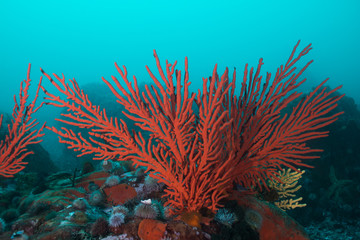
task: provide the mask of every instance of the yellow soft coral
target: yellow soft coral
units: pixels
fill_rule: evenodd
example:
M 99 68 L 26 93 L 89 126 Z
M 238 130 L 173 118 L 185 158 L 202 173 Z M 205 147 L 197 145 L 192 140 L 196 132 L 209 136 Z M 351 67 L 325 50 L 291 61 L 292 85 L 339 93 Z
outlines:
M 275 205 L 284 210 L 293 209 L 299 207 L 304 207 L 307 205 L 299 203 L 302 199 L 302 197 L 297 198 L 293 199 L 297 195 L 295 194 L 301 187 L 301 185 L 298 185 L 298 180 L 303 176 L 301 175 L 305 173 L 304 169 L 303 171 L 297 170 L 299 171 L 293 171 L 289 168 L 286 170 L 284 169 L 278 172 L 277 179 L 273 178 L 268 182 L 268 186 L 273 189 L 276 190 L 279 196 L 279 201 L 274 202 Z

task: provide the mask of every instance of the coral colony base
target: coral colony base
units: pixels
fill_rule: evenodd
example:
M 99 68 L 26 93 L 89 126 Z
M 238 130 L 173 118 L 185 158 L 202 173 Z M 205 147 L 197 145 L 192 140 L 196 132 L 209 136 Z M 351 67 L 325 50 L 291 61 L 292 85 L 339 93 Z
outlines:
M 44 76 L 57 89 L 57 93 L 50 92 L 41 85 L 41 78 L 35 98 L 31 103 L 27 102 L 30 83 L 30 64 L 27 78 L 21 85 L 19 103 L 15 101 L 12 121 L 8 126 L 8 132 L 0 146 L 0 175 L 9 178 L 22 171 L 27 163 L 22 160 L 31 153 L 26 146 L 40 143 L 44 128 L 58 134 L 60 142 L 79 153 L 78 157 L 89 155 L 103 162 L 94 168 L 88 162 L 80 174 L 55 173 L 47 178 L 45 190 L 25 194 L 18 199 L 18 209 L 6 210 L 0 222 L 0 231 L 4 232 L 2 236 L 18 239 L 234 239 L 309 239 L 302 227 L 286 214 L 284 210 L 306 206 L 296 194 L 301 187 L 298 182 L 304 172 L 300 167 L 311 167 L 304 161 L 316 158 L 321 149 L 312 149 L 307 145 L 307 141 L 328 136 L 328 132 L 321 129 L 335 121 L 341 112 L 333 111 L 342 95 L 333 95 L 340 87 L 326 92 L 325 80 L 305 97 L 295 90 L 306 80 L 299 77 L 313 61 L 298 70 L 294 65 L 312 49 L 310 44 L 297 55 L 298 41 L 287 62 L 279 67 L 274 77 L 269 72 L 264 77 L 259 74 L 263 63 L 261 58 L 256 69 L 245 66 L 240 88 L 236 90 L 236 70 L 230 79 L 228 69 L 219 77 L 216 64 L 211 77 L 203 79 L 203 87 L 196 93 L 191 93 L 187 57 L 184 72 L 176 69 L 176 61 L 173 65 L 167 61 L 163 69 L 157 54 L 154 50 L 158 75 L 145 66 L 154 84 L 139 89 L 137 78 L 133 76 L 133 83 L 129 80 L 126 67 L 121 68 L 115 64 L 122 82 L 112 75 L 112 82 L 102 78 L 124 109 L 123 113 L 128 120 L 108 116 L 106 110 L 92 103 L 75 80 L 66 81 L 65 76 L 50 75 L 41 69 Z M 32 116 L 44 103 L 67 110 L 57 120 L 67 127 L 43 126 L 36 130 L 38 123 Z M 46 95 L 44 102 L 35 108 L 40 88 Z

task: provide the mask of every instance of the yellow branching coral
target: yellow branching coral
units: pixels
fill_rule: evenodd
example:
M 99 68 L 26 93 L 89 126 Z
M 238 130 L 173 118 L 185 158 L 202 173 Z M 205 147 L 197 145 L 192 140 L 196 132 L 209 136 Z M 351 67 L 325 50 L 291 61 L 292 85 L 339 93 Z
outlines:
M 273 178 L 268 182 L 268 186 L 273 189 L 276 190 L 279 196 L 279 201 L 274 202 L 275 205 L 284 210 L 293 209 L 299 207 L 304 207 L 307 205 L 299 203 L 302 199 L 302 197 L 292 199 L 296 197 L 295 191 L 296 193 L 301 187 L 301 185 L 298 185 L 298 181 L 306 171 L 293 171 L 289 168 L 286 170 L 284 169 L 278 172 L 277 179 Z

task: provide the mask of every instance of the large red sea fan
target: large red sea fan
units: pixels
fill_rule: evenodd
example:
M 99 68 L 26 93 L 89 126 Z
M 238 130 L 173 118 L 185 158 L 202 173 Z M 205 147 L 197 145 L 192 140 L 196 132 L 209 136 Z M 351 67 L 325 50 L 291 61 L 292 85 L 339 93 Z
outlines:
M 235 70 L 232 81 L 229 80 L 228 68 L 220 78 L 215 65 L 212 77 L 203 79 L 203 88 L 196 94 L 189 92 L 189 84 L 188 62 L 186 57 L 184 75 L 180 70 L 175 70 L 176 62 L 172 64 L 167 61 L 164 70 L 155 51 L 154 52 L 159 78 L 146 66 L 148 72 L 153 81 L 153 85 L 145 85 L 145 90 L 140 92 L 135 75 L 132 82 L 128 79 L 127 68 L 115 65 L 125 85 L 112 75 L 114 85 L 102 78 L 117 98 L 117 102 L 125 107 L 124 114 L 144 131 L 149 132 L 149 137 L 144 137 L 142 132 L 129 131 L 127 124 L 121 119 L 108 117 L 105 110 L 92 104 L 88 97 L 80 88 L 75 80 L 70 80 L 70 84 L 62 77 L 54 74 L 55 79 L 42 71 L 62 95 L 58 96 L 45 91 L 47 104 L 66 108 L 69 112 L 61 115 L 65 118 L 57 120 L 67 124 L 88 130 L 90 137 L 87 138 L 68 129 L 48 128 L 59 135 L 60 141 L 81 154 L 95 154 L 96 159 L 131 160 L 136 165 L 145 167 L 153 178 L 166 185 L 164 197 L 172 212 L 197 211 L 204 206 L 214 211 L 220 206 L 219 202 L 226 197 L 234 181 L 248 188 L 265 185 L 268 178 L 275 177 L 278 170 L 284 166 L 293 168 L 306 165 L 302 161 L 316 156 L 311 155 L 319 151 L 306 147 L 306 141 L 328 135 L 321 128 L 335 121 L 340 113 L 329 114 L 336 106 L 336 102 L 343 96 L 329 97 L 337 88 L 329 92 L 318 91 L 324 84 L 326 80 L 298 104 L 289 115 L 281 116 L 280 112 L 291 102 L 300 97 L 301 93 L 294 92 L 305 80 L 297 81 L 312 61 L 296 72 L 295 64 L 311 50 L 310 44 L 296 56 L 297 43 L 286 64 L 278 69 L 275 77 L 271 82 L 271 74 L 267 74 L 265 79 L 260 75 L 261 59 L 256 72 L 246 66 L 239 96 L 235 92 Z

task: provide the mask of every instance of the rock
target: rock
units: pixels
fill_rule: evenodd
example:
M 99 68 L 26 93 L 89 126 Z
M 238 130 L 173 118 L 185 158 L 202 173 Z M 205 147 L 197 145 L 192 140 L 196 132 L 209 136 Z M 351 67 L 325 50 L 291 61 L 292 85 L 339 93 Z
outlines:
M 260 240 L 308 240 L 310 239 L 301 225 L 297 223 L 294 219 L 287 215 L 284 211 L 269 203 L 258 199 L 250 195 L 243 195 L 238 192 L 234 192 L 231 198 L 232 200 L 236 200 L 239 205 L 244 209 L 245 213 L 245 219 L 248 224 L 256 230 L 257 230 L 259 234 Z

